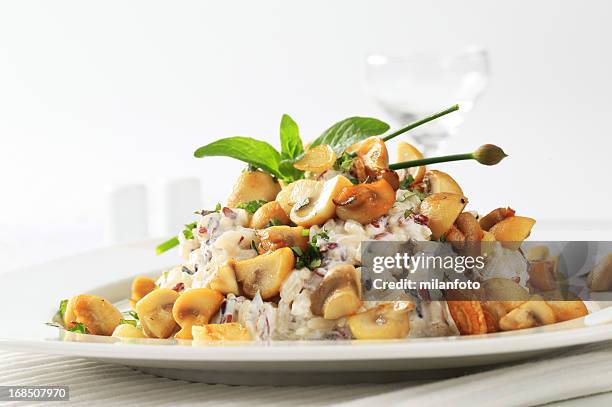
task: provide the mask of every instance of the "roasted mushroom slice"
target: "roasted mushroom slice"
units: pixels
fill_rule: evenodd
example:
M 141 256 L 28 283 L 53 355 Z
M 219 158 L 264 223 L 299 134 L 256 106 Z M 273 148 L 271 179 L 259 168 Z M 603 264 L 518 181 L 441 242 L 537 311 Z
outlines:
M 127 339 L 133 339 L 146 338 L 146 337 L 141 329 L 137 327 L 130 324 L 125 324 L 125 323 L 117 326 L 112 334 L 113 337 Z
M 221 324 L 209 324 L 201 326 L 193 326 L 192 331 L 193 339 L 197 341 L 213 342 L 218 341 L 251 341 L 252 339 L 250 333 L 244 326 L 239 323 L 225 323 Z
M 161 288 L 153 291 L 144 297 L 137 303 L 135 308 L 144 332 L 150 338 L 159 338 L 163 339 L 168 338 L 174 334 L 179 328 L 172 315 L 172 311 L 175 301 L 179 298 L 179 293 L 173 290 L 165 288 Z
M 336 205 L 334 199 L 343 189 L 352 185 L 351 181 L 342 175 L 338 175 L 331 179 L 324 182 L 323 188 L 318 195 L 307 196 L 293 206 L 290 213 L 290 219 L 296 224 L 305 227 L 309 227 L 315 225 L 321 225 L 333 217 L 336 212 Z
M 218 291 L 225 295 L 230 294 L 239 295 L 239 289 L 236 278 L 234 269 L 236 262 L 232 259 L 231 259 L 218 267 L 216 272 L 208 284 L 208 288 Z
M 328 271 L 316 290 L 311 294 L 311 310 L 314 315 L 321 316 L 326 319 L 336 319 L 353 314 L 362 306 L 361 295 L 361 283 L 359 273 L 353 265 L 346 264 L 336 266 Z
M 520 216 L 511 216 L 495 224 L 489 231 L 494 235 L 496 240 L 502 242 L 503 247 L 513 250 L 518 250 L 521 244 L 529 235 L 533 226 L 536 222 L 534 219 Z
M 261 255 L 266 252 L 273 251 L 285 247 L 298 247 L 303 251 L 305 250 L 309 239 L 308 230 L 300 226 L 295 227 L 285 226 L 275 226 L 257 231 L 256 233 L 260 240 L 260 243 L 258 247 L 258 251 Z
M 425 198 L 421 204 L 420 209 L 420 213 L 428 218 L 428 225 L 432 232 L 432 240 L 437 240 L 445 233 L 449 230 L 463 210 L 468 202 L 467 198 L 461 195 L 443 192 L 432 194 Z
M 77 324 L 83 324 L 86 328 L 88 334 L 97 335 L 110 336 L 119 324 L 122 318 L 122 314 L 112 303 L 105 299 L 96 295 L 86 294 L 82 294 L 74 297 L 69 300 L 64 314 L 64 325 L 66 329 L 71 329 Z
M 195 288 L 181 294 L 174 304 L 172 311 L 172 315 L 177 324 L 181 327 L 180 331 L 176 333 L 175 338 L 180 339 L 193 339 L 192 334 L 192 326 L 201 326 L 207 324 L 212 316 L 218 311 L 225 297 L 219 292 L 215 290 L 206 288 Z
M 253 229 L 262 229 L 272 225 L 287 225 L 290 223 L 290 219 L 277 201 L 272 201 L 261 206 L 253 215 L 251 219 L 250 226 Z
M 309 201 L 320 195 L 323 188 L 324 182 L 315 180 L 301 179 L 287 185 L 277 195 L 276 200 L 285 212 L 287 216 L 289 216 L 293 207 L 298 203 L 302 204 L 305 200 Z
M 500 319 L 499 324 L 500 329 L 505 331 L 523 329 L 556 323 L 556 318 L 553 310 L 541 297 L 536 295 L 513 310 Z
M 244 171 L 237 180 L 227 202 L 227 207 L 234 208 L 243 203 L 261 200 L 268 202 L 274 200 L 281 189 L 280 184 L 270 175 L 261 171 Z
M 495 209 L 485 216 L 479 220 L 480 225 L 483 230 L 488 231 L 497 223 L 507 218 L 515 215 L 515 211 L 509 207 L 507 208 L 499 208 Z
M 353 220 L 362 224 L 368 224 L 382 216 L 388 212 L 395 202 L 395 192 L 388 182 L 383 179 L 370 184 L 360 184 L 347 186 L 342 189 L 339 194 L 335 197 L 334 202 L 337 206 L 336 211 L 336 215 L 343 220 Z
M 399 141 L 397 148 L 397 156 L 398 162 L 407 161 L 419 160 L 424 158 L 423 154 L 414 146 L 404 141 Z M 413 183 L 409 186 L 414 186 L 420 183 L 423 179 L 426 172 L 426 166 L 420 166 L 418 167 L 414 167 L 403 170 L 405 174 L 410 175 L 413 179 Z
M 457 182 L 448 174 L 438 170 L 431 170 L 425 173 L 423 180 L 425 184 L 427 192 L 432 193 L 438 193 L 443 192 L 452 193 L 456 194 L 463 195 L 463 191 Z
M 474 335 L 487 333 L 488 329 L 487 322 L 485 318 L 485 314 L 481 305 L 480 301 L 472 300 L 465 300 L 457 301 L 453 300 L 447 302 L 450 313 L 461 335 Z
M 609 253 L 597 264 L 589 274 L 587 280 L 587 286 L 593 291 L 607 291 L 612 290 L 612 253 Z
M 307 150 L 303 157 L 301 159 L 294 163 L 294 167 L 303 171 L 308 171 L 316 174 L 320 174 L 332 168 L 337 158 L 335 153 L 332 147 L 326 144 L 321 144 Z
M 415 306 L 410 302 L 399 301 L 392 303 L 388 303 L 379 305 L 367 311 L 348 317 L 348 325 L 354 339 L 365 339 L 369 340 L 384 339 L 400 339 L 405 338 L 408 334 L 410 329 L 409 312 L 413 310 Z
M 261 297 L 265 300 L 274 297 L 280 292 L 280 288 L 283 282 L 294 268 L 295 262 L 295 257 L 291 248 L 285 247 L 270 253 L 260 255 L 254 258 L 237 262 L 235 266 L 236 277 L 242 288 L 242 292 L 248 297 L 253 298 L 259 290 Z
M 145 296 L 149 293 L 157 288 L 156 284 L 154 280 L 148 277 L 144 276 L 138 276 L 133 280 L 131 288 L 130 304 L 133 309 L 136 303 Z

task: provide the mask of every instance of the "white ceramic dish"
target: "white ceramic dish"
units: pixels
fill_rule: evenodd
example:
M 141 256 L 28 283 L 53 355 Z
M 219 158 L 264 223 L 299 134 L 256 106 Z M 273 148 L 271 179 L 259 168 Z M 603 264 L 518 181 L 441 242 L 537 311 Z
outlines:
M 610 309 L 597 312 L 588 318 L 540 328 L 482 336 L 385 341 L 323 342 L 296 342 L 218 346 L 176 345 L 173 341 L 139 340 L 123 343 L 115 339 L 68 333 L 60 335 L 59 330 L 44 324 L 53 315 L 60 300 L 82 292 L 96 293 L 118 302 L 128 295 L 131 278 L 136 275 L 156 272 L 175 263 L 177 258 L 171 254 L 157 258 L 154 253 L 155 242 L 150 241 L 95 251 L 2 275 L 2 295 L 0 299 L 0 348 L 36 353 L 49 353 L 95 359 L 132 366 L 151 373 L 189 380 L 233 384 L 303 384 L 351 382 L 375 382 L 456 375 L 474 369 L 529 358 L 548 353 L 560 352 L 570 347 L 612 339 L 612 326 L 608 325 Z

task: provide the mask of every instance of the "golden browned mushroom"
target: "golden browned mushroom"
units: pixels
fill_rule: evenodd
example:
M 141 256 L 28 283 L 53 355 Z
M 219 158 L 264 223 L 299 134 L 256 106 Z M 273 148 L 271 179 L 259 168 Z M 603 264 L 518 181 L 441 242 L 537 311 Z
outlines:
M 235 260 L 231 259 L 220 266 L 219 266 L 216 272 L 213 277 L 208 284 L 208 288 L 218 291 L 225 295 L 230 294 L 239 295 L 239 290 L 236 278 L 234 269 L 235 265 Z
M 534 219 L 520 216 L 511 216 L 495 224 L 489 231 L 494 235 L 496 240 L 502 242 L 503 247 L 513 250 L 518 250 L 522 242 L 528 237 L 533 226 L 536 222 Z
M 530 261 L 528 271 L 529 277 L 528 284 L 538 291 L 548 291 L 555 290 L 557 285 L 555 268 L 557 263 L 553 260 L 539 260 L 537 261 Z
M 509 207 L 507 208 L 499 208 L 495 209 L 485 216 L 481 218 L 479 222 L 482 229 L 488 231 L 497 223 L 507 218 L 515 215 L 515 211 Z
M 381 304 L 367 311 L 348 317 L 348 325 L 354 339 L 366 339 L 370 340 L 381 339 L 400 339 L 404 338 L 408 335 L 410 328 L 409 312 L 415 308 L 411 302 L 397 301 L 399 302 Z
M 457 301 L 453 300 L 447 302 L 450 313 L 461 335 L 474 335 L 487 333 L 488 329 L 487 322 L 480 302 L 473 300 L 465 300 Z
M 311 294 L 311 310 L 314 315 L 321 316 L 326 319 L 336 319 L 353 314 L 362 306 L 361 295 L 361 288 L 360 275 L 353 265 L 346 264 L 336 266 L 328 271 L 316 290 Z
M 500 319 L 499 324 L 500 329 L 505 331 L 523 329 L 539 326 L 552 324 L 556 322 L 556 318 L 553 310 L 541 297 L 536 295 L 513 310 Z
M 290 219 L 296 224 L 305 227 L 309 227 L 315 225 L 321 225 L 333 217 L 336 212 L 336 206 L 334 199 L 342 190 L 342 189 L 352 185 L 351 181 L 342 175 L 338 175 L 333 178 L 325 181 L 322 189 L 318 195 L 312 195 L 306 196 L 292 207 L 290 214 Z
M 386 180 L 392 187 L 396 191 L 399 187 L 399 177 L 397 173 L 389 169 L 389 160 L 387 148 L 383 140 L 379 137 L 371 137 L 350 147 L 346 150 L 356 155 L 353 159 L 353 165 L 350 172 L 362 183 L 371 182 L 381 178 Z
M 209 324 L 201 326 L 193 326 L 192 331 L 193 339 L 197 341 L 213 342 L 216 341 L 251 341 L 252 339 L 250 333 L 244 326 L 239 323 L 225 323 L 221 324 Z
M 419 160 L 424 158 L 423 154 L 414 146 L 404 141 L 399 141 L 397 148 L 397 158 L 398 162 L 407 161 Z M 420 183 L 423 179 L 426 172 L 426 166 L 420 166 L 404 169 L 405 173 L 411 176 L 414 180 L 410 186 L 413 187 Z M 432 191 L 435 192 L 453 192 L 451 191 Z
M 432 239 L 437 240 L 445 233 L 449 230 L 468 202 L 467 198 L 461 195 L 443 192 L 432 194 L 425 198 L 421 204 L 420 209 L 420 213 L 428 218 L 428 226 L 432 232 Z
M 607 291 L 612 290 L 612 253 L 609 253 L 597 264 L 589 274 L 587 280 L 587 284 L 589 288 L 593 291 Z
M 110 336 L 119 324 L 122 318 L 121 312 L 107 300 L 96 295 L 86 294 L 81 294 L 70 299 L 67 305 L 64 315 L 64 325 L 66 329 L 71 329 L 77 324 L 83 324 L 86 328 L 88 334 L 97 335 Z
M 305 250 L 309 239 L 308 230 L 300 226 L 295 227 L 285 226 L 273 226 L 268 228 L 256 231 L 256 235 L 261 239 L 258 248 L 259 253 L 261 254 L 279 249 L 285 247 L 298 247 L 303 251 Z
M 285 212 L 287 216 L 289 216 L 293 207 L 297 203 L 302 203 L 306 200 L 311 200 L 320 195 L 323 188 L 324 182 L 315 180 L 305 179 L 301 179 L 287 185 L 278 193 L 276 200 Z
M 125 324 L 125 323 L 117 326 L 112 334 L 113 337 L 120 338 L 131 339 L 146 338 L 146 337 L 141 329 L 137 327 L 130 324 Z
M 218 311 L 225 297 L 219 292 L 215 290 L 206 288 L 195 288 L 181 294 L 174 304 L 172 311 L 173 317 L 177 324 L 181 327 L 180 331 L 176 333 L 175 338 L 180 339 L 193 339 L 192 334 L 192 326 L 201 326 L 207 324 L 212 316 Z
M 264 229 L 272 224 L 279 225 L 287 225 L 290 223 L 290 219 L 277 201 L 271 201 L 261 206 L 253 215 L 249 226 L 254 229 Z
M 131 288 L 130 304 L 133 309 L 136 303 L 145 296 L 149 293 L 157 288 L 156 284 L 154 280 L 148 277 L 144 276 L 138 276 L 133 280 Z
M 252 298 L 259 292 L 263 300 L 271 298 L 279 294 L 281 285 L 293 269 L 295 264 L 295 257 L 291 248 L 285 247 L 270 253 L 260 255 L 254 258 L 237 262 L 235 266 L 236 277 L 238 281 L 242 286 L 242 290 L 245 295 Z
M 370 184 L 360 184 L 344 187 L 334 199 L 336 206 L 336 215 L 343 220 L 353 220 L 363 224 L 367 224 L 384 215 L 389 211 L 395 202 L 395 192 L 388 182 L 383 179 Z
M 276 197 L 281 188 L 279 183 L 270 175 L 261 171 L 244 171 L 237 180 L 227 202 L 227 207 L 236 208 L 240 204 L 258 200 L 269 201 L 273 201 Z
M 179 328 L 172 315 L 172 309 L 176 300 L 178 299 L 179 295 L 176 291 L 165 288 L 160 288 L 148 294 L 137 303 L 135 308 L 144 332 L 150 338 L 159 338 L 163 339 L 168 338 L 174 334 Z
M 427 192 L 432 193 L 436 193 L 445 192 L 458 194 L 463 196 L 463 191 L 457 182 L 448 174 L 438 170 L 431 170 L 426 172 L 423 179 L 424 183 L 425 183 Z

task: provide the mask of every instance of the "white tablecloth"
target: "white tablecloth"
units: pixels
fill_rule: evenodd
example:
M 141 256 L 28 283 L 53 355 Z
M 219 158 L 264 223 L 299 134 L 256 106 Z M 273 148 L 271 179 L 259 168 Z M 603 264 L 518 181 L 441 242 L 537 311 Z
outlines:
M 590 405 L 610 404 L 612 397 L 607 395 L 586 399 L 575 399 L 584 396 L 612 392 L 612 342 L 567 351 L 553 358 L 543 358 L 466 376 L 426 383 L 397 383 L 381 385 L 366 384 L 345 386 L 287 387 L 257 387 L 214 385 L 178 381 L 147 375 L 127 367 L 64 357 L 0 352 L 0 385 L 70 385 L 71 404 L 93 405 L 186 406 L 190 405 L 231 406 L 244 406 L 321 405 L 340 404 L 348 406 L 406 405 L 429 406 L 493 405 L 504 406 L 535 405 L 573 399 L 572 406 L 591 401 Z

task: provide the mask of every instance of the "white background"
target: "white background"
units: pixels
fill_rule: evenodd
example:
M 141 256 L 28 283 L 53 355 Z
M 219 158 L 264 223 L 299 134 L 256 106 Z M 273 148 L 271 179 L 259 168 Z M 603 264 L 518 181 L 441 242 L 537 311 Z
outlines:
M 105 244 L 107 189 L 121 184 L 146 183 L 151 195 L 151 233 L 162 234 L 158 194 L 165 180 L 183 176 L 198 176 L 203 182 L 204 202 L 223 201 L 242 165 L 225 159 L 192 159 L 193 149 L 221 136 L 248 135 L 276 143 L 281 113 L 289 113 L 300 125 L 304 139 L 314 138 L 333 122 L 351 115 L 384 116 L 365 93 L 362 81 L 362 60 L 367 53 L 381 51 L 403 54 L 419 50 L 456 51 L 475 44 L 488 48 L 492 59 L 492 79 L 485 94 L 447 149 L 462 153 L 488 141 L 502 146 L 511 156 L 498 167 L 486 168 L 473 163 L 454 163 L 443 167 L 459 181 L 474 207 L 483 211 L 509 204 L 523 214 L 540 219 L 609 219 L 611 158 L 609 124 L 612 107 L 612 3 L 604 1 L 332 1 L 225 1 L 164 2 L 8 1 L 0 3 L 0 254 L 0 265 L 17 266 Z

